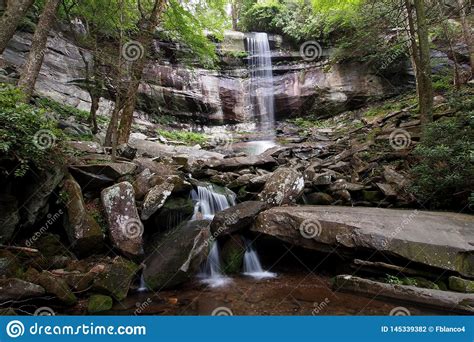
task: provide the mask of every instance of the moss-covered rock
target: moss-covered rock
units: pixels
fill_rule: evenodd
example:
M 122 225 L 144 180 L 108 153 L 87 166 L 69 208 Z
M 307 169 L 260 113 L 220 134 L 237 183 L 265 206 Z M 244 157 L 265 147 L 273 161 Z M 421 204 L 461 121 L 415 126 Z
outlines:
M 91 296 L 88 301 L 88 309 L 87 309 L 89 313 L 95 313 L 100 312 L 107 311 L 111 309 L 113 304 L 113 300 L 110 296 L 97 294 Z
M 146 257 L 146 266 L 144 270 L 144 276 L 147 288 L 155 290 L 174 287 L 188 280 L 194 276 L 205 257 L 209 243 L 209 221 L 189 221 L 175 229 L 160 237 L 151 247 L 152 254 Z
M 243 263 L 243 259 L 245 252 L 245 246 L 243 241 L 240 235 L 231 235 L 228 240 L 224 243 L 222 247 L 221 254 L 223 265 L 223 269 L 224 273 L 229 274 L 241 273 Z
M 450 289 L 458 292 L 469 293 L 474 293 L 474 281 L 470 280 L 468 280 L 458 277 L 454 276 L 450 276 L 452 277 L 449 277 L 449 287 Z
M 132 280 L 139 267 L 135 263 L 121 257 L 117 257 L 111 264 L 107 265 L 105 269 L 102 273 L 98 274 L 93 284 L 93 288 L 99 292 L 104 293 L 111 296 L 117 300 L 120 301 L 126 298 Z
M 47 293 L 49 293 L 53 295 L 67 305 L 73 305 L 77 302 L 77 298 L 71 290 L 68 284 L 62 279 L 58 277 L 52 276 L 48 271 L 44 271 L 39 273 L 37 277 L 35 282 L 43 287 Z
M 81 189 L 79 185 L 72 176 L 68 176 L 63 183 L 62 191 L 66 194 L 68 200 L 65 205 L 67 213 L 64 217 L 64 225 L 72 248 L 81 255 L 89 255 L 100 250 L 102 246 L 103 238 L 103 234 L 100 226 L 87 210 L 83 197 Z

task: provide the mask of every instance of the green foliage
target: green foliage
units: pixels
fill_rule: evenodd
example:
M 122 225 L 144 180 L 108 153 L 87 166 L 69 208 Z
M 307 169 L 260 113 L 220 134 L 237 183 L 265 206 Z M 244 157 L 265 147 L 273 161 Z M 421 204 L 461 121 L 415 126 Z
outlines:
M 453 84 L 453 77 L 450 75 L 444 75 L 437 74 L 433 75 L 433 87 L 434 91 L 439 92 L 446 92 L 452 90 L 454 85 Z
M 208 141 L 208 137 L 204 134 L 194 132 L 182 131 L 176 131 L 158 130 L 158 134 L 169 140 L 183 143 L 187 145 L 203 144 Z
M 299 127 L 304 129 L 313 128 L 326 128 L 330 126 L 330 122 L 323 120 L 314 120 L 310 118 L 296 118 L 294 119 L 288 120 L 289 122 L 294 124 Z
M 199 60 L 204 66 L 213 67 L 218 60 L 215 49 L 215 46 L 208 37 L 219 40 L 223 40 L 223 32 L 227 25 L 226 15 L 224 9 L 226 1 L 222 0 L 216 0 L 196 1 L 188 0 L 184 1 L 170 0 L 164 15 L 162 27 L 164 31 L 160 34 L 166 38 L 181 43 L 186 47 L 183 50 L 184 55 Z
M 89 113 L 87 112 L 65 104 L 57 102 L 48 98 L 39 98 L 36 102 L 39 107 L 45 109 L 45 111 L 52 111 L 59 115 L 62 118 L 67 118 L 72 116 L 84 122 L 89 118 Z
M 414 149 L 414 154 L 419 158 L 419 162 L 412 169 L 414 180 L 412 190 L 421 201 L 433 208 L 441 207 L 446 208 L 467 204 L 468 198 L 474 190 L 474 153 L 473 149 L 474 143 L 474 112 L 465 114 L 461 113 L 455 117 L 437 121 L 427 126 L 423 133 L 422 142 Z
M 61 131 L 56 128 L 55 122 L 47 118 L 44 110 L 22 102 L 22 95 L 19 90 L 11 86 L 0 83 L 0 155 L 2 159 L 11 160 L 19 164 L 15 171 L 15 176 L 20 177 L 24 175 L 33 166 L 39 168 L 45 167 L 47 163 L 52 161 L 52 156 L 56 157 L 60 154 L 54 152 L 63 137 Z
M 278 17 L 283 10 L 283 5 L 279 1 L 275 0 L 267 0 L 260 2 L 256 2 L 245 11 L 242 18 L 241 23 L 246 30 L 251 31 L 261 31 L 273 33 L 281 33 L 281 28 L 273 18 Z

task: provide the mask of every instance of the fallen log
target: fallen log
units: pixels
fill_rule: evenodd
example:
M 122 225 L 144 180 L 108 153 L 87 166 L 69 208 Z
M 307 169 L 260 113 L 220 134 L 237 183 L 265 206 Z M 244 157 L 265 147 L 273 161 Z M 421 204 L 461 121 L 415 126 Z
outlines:
M 432 307 L 446 311 L 456 311 L 474 313 L 474 294 L 468 294 L 430 289 L 420 288 L 413 286 L 389 284 L 352 276 L 350 275 L 340 275 L 335 278 L 333 288 L 337 291 L 343 291 L 354 292 L 369 296 L 380 297 L 399 300 L 403 301 Z

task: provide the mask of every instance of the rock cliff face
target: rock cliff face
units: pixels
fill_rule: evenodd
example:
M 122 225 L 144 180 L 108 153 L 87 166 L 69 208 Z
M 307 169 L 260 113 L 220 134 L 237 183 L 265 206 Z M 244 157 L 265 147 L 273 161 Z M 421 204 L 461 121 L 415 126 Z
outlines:
M 172 64 L 171 60 L 150 61 L 146 69 L 140 89 L 139 110 L 154 115 L 172 115 L 181 119 L 208 124 L 248 122 L 252 117 L 249 95 L 250 84 L 249 73 L 246 65 L 245 48 L 246 34 L 230 31 L 219 48 L 222 57 L 219 71 L 189 67 L 179 64 Z M 358 106 L 370 98 L 398 93 L 397 81 L 384 79 L 364 63 L 354 63 L 334 66 L 328 71 L 323 61 L 311 62 L 304 61 L 297 51 L 292 51 L 290 47 L 282 48 L 282 38 L 277 36 L 270 36 L 273 63 L 275 110 L 277 119 L 285 117 L 311 113 L 327 114 Z M 78 47 L 61 33 L 52 31 L 48 44 L 48 49 L 36 87 L 36 93 L 68 104 L 81 109 L 88 110 L 90 103 L 89 94 L 72 82 L 82 79 L 84 66 Z M 16 74 L 9 66 L 16 68 L 21 66 L 28 52 L 31 41 L 31 34 L 24 32 L 18 32 L 3 55 L 0 65 L 10 77 Z M 108 114 L 113 103 L 108 100 L 102 100 L 99 113 Z M 169 50 L 169 45 L 155 42 L 155 50 Z M 83 51 L 86 57 L 90 55 L 87 51 Z

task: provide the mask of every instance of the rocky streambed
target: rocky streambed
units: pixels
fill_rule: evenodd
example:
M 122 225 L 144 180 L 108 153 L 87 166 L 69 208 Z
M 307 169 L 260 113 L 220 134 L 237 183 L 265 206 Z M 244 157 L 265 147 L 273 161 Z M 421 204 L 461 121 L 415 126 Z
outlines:
M 73 153 L 65 166 L 60 165 L 26 175 L 22 181 L 3 179 L 4 197 L 9 201 L 2 201 L 0 261 L 0 296 L 4 313 L 31 314 L 44 306 L 59 314 L 89 313 L 146 314 L 212 314 L 214 309 L 224 307 L 237 314 L 389 314 L 399 306 L 412 314 L 471 313 L 474 306 L 474 218 L 470 215 L 420 210 L 408 189 L 410 177 L 403 165 L 410 151 L 384 151 L 379 142 L 387 139 L 388 127 L 413 125 L 413 133 L 419 125 L 401 112 L 344 133 L 342 137 L 328 129 L 319 129 L 304 139 L 285 124 L 279 128 L 279 136 L 288 142 L 276 144 L 258 155 L 246 153 L 245 142 L 220 144 L 204 148 L 175 145 L 135 132 L 128 145 L 120 146 L 118 159 L 112 163 L 107 150 L 96 142 L 70 141 Z M 232 281 L 222 288 L 210 288 L 196 278 L 217 242 L 222 270 Z M 278 274 L 275 279 L 257 280 L 243 276 L 243 261 L 248 245 L 247 240 L 253 243 L 265 269 Z M 202 209 L 206 193 L 212 190 L 214 198 L 230 203 L 230 207 L 216 205 L 211 218 Z M 380 128 L 372 140 L 361 141 L 360 137 L 375 126 Z M 136 293 L 139 287 L 147 288 L 147 292 Z M 196 197 L 200 189 L 208 189 Z

